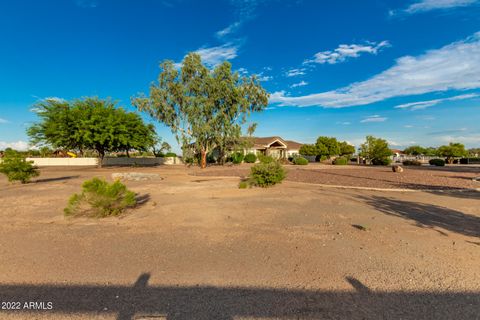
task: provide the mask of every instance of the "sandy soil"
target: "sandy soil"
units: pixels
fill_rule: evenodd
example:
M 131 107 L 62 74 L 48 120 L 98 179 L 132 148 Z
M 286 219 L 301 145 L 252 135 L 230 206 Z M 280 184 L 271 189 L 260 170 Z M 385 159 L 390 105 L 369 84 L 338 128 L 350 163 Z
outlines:
M 0 310 L 0 319 L 476 319 L 480 313 L 480 202 L 479 192 L 386 192 L 324 188 L 317 185 L 287 181 L 270 189 L 237 189 L 239 177 L 194 176 L 195 169 L 162 166 L 155 168 L 45 168 L 37 181 L 27 185 L 10 185 L 0 177 L 0 302 L 21 302 L 21 311 Z M 61 213 L 70 195 L 79 191 L 82 181 L 93 176 L 110 177 L 112 172 L 157 172 L 163 179 L 125 183 L 145 201 L 122 217 L 98 220 L 86 219 L 65 219 Z M 28 310 L 23 303 L 32 302 L 52 302 L 52 310 Z M 462 172 L 441 171 L 448 181 Z M 357 171 L 350 169 L 350 175 L 357 175 Z

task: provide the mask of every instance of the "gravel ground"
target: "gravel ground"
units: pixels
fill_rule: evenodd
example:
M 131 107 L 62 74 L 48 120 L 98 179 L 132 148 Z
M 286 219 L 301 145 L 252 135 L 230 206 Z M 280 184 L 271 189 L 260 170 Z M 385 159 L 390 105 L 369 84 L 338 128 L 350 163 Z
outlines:
M 405 171 L 402 173 L 393 173 L 390 167 L 370 167 L 348 166 L 343 167 L 322 165 L 310 165 L 305 167 L 287 166 L 287 176 L 286 180 L 290 181 L 319 184 L 361 187 L 383 188 L 426 189 L 434 190 L 476 188 L 480 188 L 480 183 L 472 179 L 480 175 L 480 167 L 459 167 L 461 166 L 439 168 L 423 167 L 404 167 Z M 210 167 L 203 171 L 197 168 L 190 168 L 191 175 L 206 176 L 235 176 L 244 177 L 249 175 L 250 165 L 240 165 L 242 166 L 222 167 Z

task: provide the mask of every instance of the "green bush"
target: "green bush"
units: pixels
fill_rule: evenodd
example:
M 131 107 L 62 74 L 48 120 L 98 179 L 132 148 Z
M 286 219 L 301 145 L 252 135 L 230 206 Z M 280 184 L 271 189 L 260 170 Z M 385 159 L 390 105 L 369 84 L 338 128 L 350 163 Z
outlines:
M 261 187 L 269 187 L 281 182 L 285 177 L 285 171 L 281 165 L 277 162 L 271 162 L 267 163 L 260 163 L 255 165 L 251 168 L 251 172 L 250 177 L 252 184 Z
M 236 164 L 241 164 L 244 158 L 244 157 L 243 153 L 238 152 L 234 152 L 236 153 L 231 154 L 230 158 L 232 163 Z
M 124 184 L 117 180 L 110 184 L 103 179 L 93 178 L 93 179 L 85 181 L 82 186 L 82 193 L 72 195 L 67 206 L 64 210 L 65 216 L 80 216 L 99 217 L 116 216 L 122 213 L 126 208 L 135 206 L 136 202 L 135 193 L 128 190 Z
M 1 161 L 0 166 L 0 172 L 7 176 L 9 182 L 20 181 L 21 183 L 25 183 L 29 182 L 31 178 L 39 176 L 39 172 L 37 167 L 33 166 L 33 161 L 28 161 L 19 153 L 15 151 L 6 151 L 4 156 Z
M 423 164 L 420 161 L 416 160 L 406 160 L 401 163 L 405 166 L 420 166 Z
M 298 165 L 308 165 L 309 161 L 306 159 L 302 157 L 295 157 L 293 160 L 293 164 Z
M 372 162 L 373 165 L 390 165 L 392 161 L 390 158 L 382 158 L 380 159 L 373 159 Z
M 340 157 L 336 158 L 333 162 L 334 165 L 347 165 L 349 160 L 348 158 L 344 157 Z
M 177 157 L 176 153 L 170 152 L 169 152 L 165 154 L 165 157 Z
M 252 153 L 250 153 L 245 156 L 244 161 L 247 163 L 255 163 L 257 159 L 256 155 Z
M 439 158 L 437 159 L 433 159 L 429 160 L 429 164 L 431 165 L 438 166 L 445 166 L 445 160 L 443 159 L 439 159 Z
M 275 162 L 275 159 L 273 157 L 264 155 L 263 154 L 259 154 L 258 156 L 258 160 L 262 163 L 270 163 Z

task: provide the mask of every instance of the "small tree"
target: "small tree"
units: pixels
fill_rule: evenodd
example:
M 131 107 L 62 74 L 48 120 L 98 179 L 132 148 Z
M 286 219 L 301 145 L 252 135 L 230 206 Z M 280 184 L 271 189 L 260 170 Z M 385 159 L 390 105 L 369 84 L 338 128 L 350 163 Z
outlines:
M 411 146 L 405 149 L 403 152 L 408 155 L 418 156 L 421 155 L 425 155 L 426 151 L 426 149 L 418 145 L 413 145 L 415 146 Z
M 33 166 L 33 161 L 28 161 L 19 153 L 10 149 L 9 151 L 5 151 L 4 157 L 1 159 L 0 166 L 0 172 L 7 176 L 8 180 L 11 182 L 15 181 L 19 181 L 23 184 L 29 182 L 31 178 L 39 176 L 39 172 L 37 167 Z
M 444 145 L 439 147 L 438 150 L 438 155 L 446 158 L 448 163 L 452 164 L 455 158 L 459 157 L 463 157 L 467 155 L 468 153 L 466 150 L 464 145 L 460 143 L 449 143 L 449 145 Z
M 320 156 L 324 156 L 328 158 L 335 156 L 340 154 L 340 147 L 338 142 L 336 138 L 332 137 L 321 136 L 317 138 L 316 145 L 317 149 L 319 153 L 316 155 Z
M 340 155 L 343 156 L 349 157 L 355 153 L 355 147 L 345 141 L 339 143 L 339 147 Z
M 315 144 L 305 144 L 301 146 L 298 153 L 304 156 L 317 156 L 318 154 L 318 150 Z
M 205 169 L 207 162 L 207 154 L 217 146 L 221 155 L 225 154 L 225 149 L 237 141 L 241 133 L 241 124 L 245 123 L 248 115 L 252 112 L 263 110 L 268 103 L 268 94 L 255 77 L 247 78 L 242 78 L 236 73 L 232 73 L 230 63 L 224 62 L 210 71 L 202 62 L 199 54 L 191 53 L 184 58 L 180 72 L 175 68 L 172 61 L 166 61 L 161 64 L 161 72 L 158 78 L 158 83 L 150 86 L 150 96 L 134 98 L 132 102 L 139 110 L 148 112 L 151 116 L 168 126 L 176 136 L 177 140 L 185 150 L 192 148 L 200 153 L 201 167 Z
M 392 153 L 388 146 L 388 142 L 384 139 L 378 138 L 371 136 L 367 136 L 365 142 L 360 147 L 360 156 L 365 157 L 370 163 L 379 164 L 384 164 L 389 162 L 389 158 L 392 154 Z

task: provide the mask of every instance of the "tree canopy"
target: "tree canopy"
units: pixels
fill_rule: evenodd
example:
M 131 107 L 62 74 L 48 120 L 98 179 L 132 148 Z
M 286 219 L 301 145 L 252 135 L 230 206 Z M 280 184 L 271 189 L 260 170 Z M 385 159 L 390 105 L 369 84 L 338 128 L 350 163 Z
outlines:
M 132 103 L 140 110 L 148 113 L 154 118 L 171 128 L 177 139 L 184 149 L 193 146 L 201 155 L 201 165 L 203 169 L 206 165 L 206 154 L 217 146 L 222 154 L 230 142 L 238 140 L 241 134 L 241 125 L 245 123 L 248 115 L 252 112 L 263 110 L 268 103 L 268 94 L 255 76 L 241 78 L 238 73 L 232 72 L 230 63 L 224 62 L 211 70 L 203 64 L 199 55 L 195 53 L 190 53 L 184 58 L 180 70 L 176 69 L 172 61 L 164 61 L 161 65 L 161 70 L 157 83 L 150 85 L 149 97 L 141 96 L 132 99 Z
M 115 103 L 109 100 L 103 100 L 95 97 L 74 100 L 70 102 L 56 99 L 48 99 L 41 101 L 34 106 L 40 121 L 28 128 L 27 132 L 33 144 L 46 144 L 56 148 L 71 150 L 77 150 L 81 153 L 86 150 L 96 150 L 100 158 L 99 166 L 107 152 L 137 150 L 146 150 L 154 145 L 155 139 L 155 131 L 153 125 L 146 125 L 138 114 L 127 112 L 122 108 L 116 108 Z
M 454 158 L 459 157 L 463 157 L 468 155 L 468 153 L 466 150 L 464 145 L 460 143 L 454 143 L 452 142 L 448 144 L 450 145 L 444 145 L 439 147 L 437 151 L 439 156 L 442 156 L 446 158 L 448 163 L 453 163 Z
M 360 156 L 364 157 L 370 162 L 374 164 L 383 164 L 388 163 L 389 157 L 393 154 L 389 148 L 388 143 L 385 139 L 378 138 L 371 136 L 367 136 L 365 141 L 360 147 Z
M 347 143 L 346 141 L 340 142 L 334 137 L 319 136 L 317 139 L 315 144 L 305 144 L 300 148 L 299 153 L 306 156 L 330 157 L 338 155 L 350 155 L 355 153 L 355 147 Z
M 418 145 L 414 145 L 405 149 L 403 152 L 408 155 L 418 156 L 421 155 L 425 155 L 426 151 L 426 149 Z

